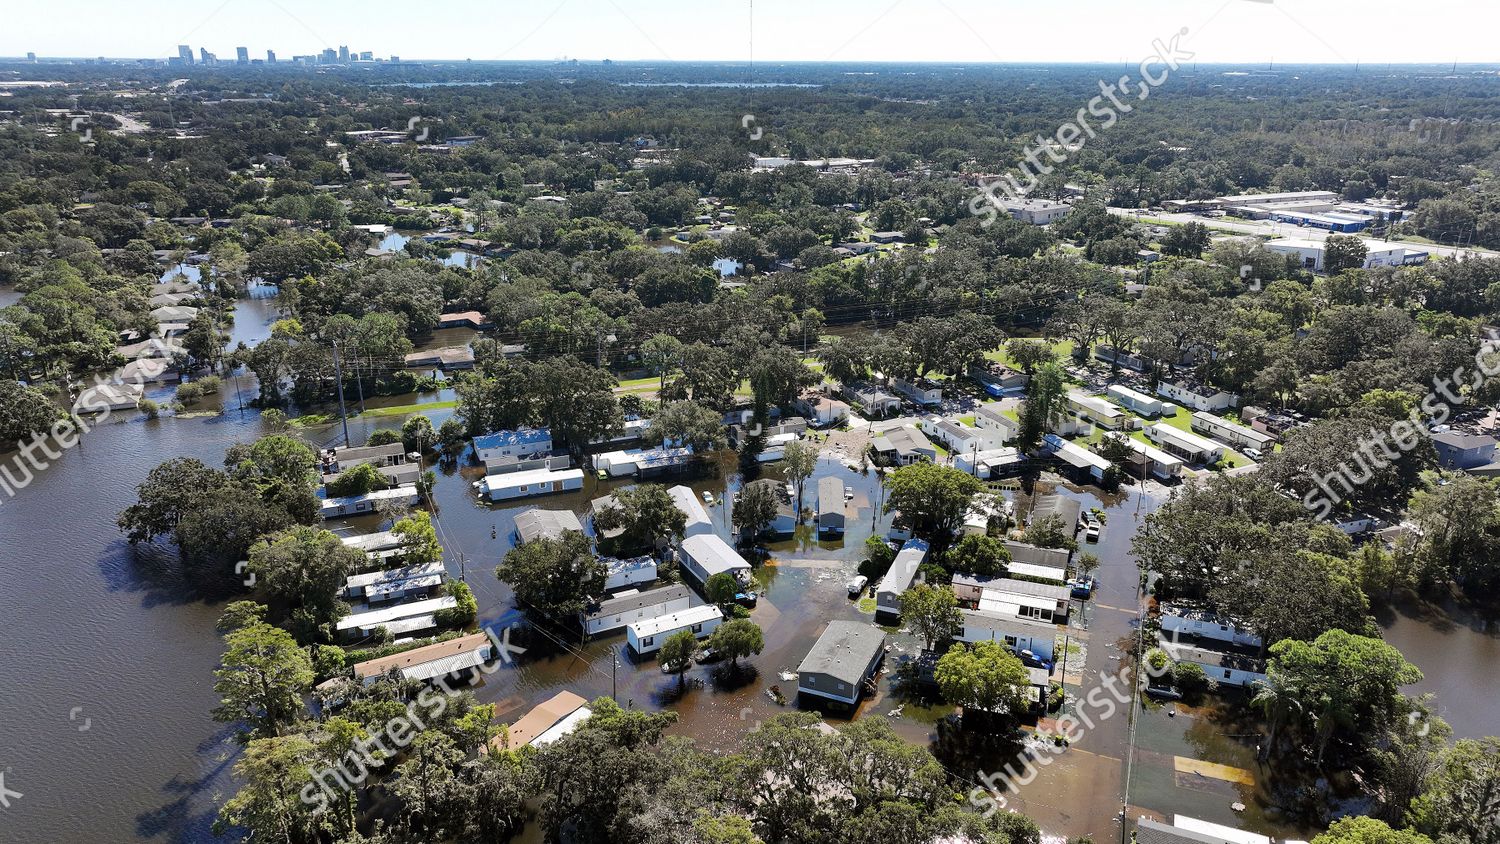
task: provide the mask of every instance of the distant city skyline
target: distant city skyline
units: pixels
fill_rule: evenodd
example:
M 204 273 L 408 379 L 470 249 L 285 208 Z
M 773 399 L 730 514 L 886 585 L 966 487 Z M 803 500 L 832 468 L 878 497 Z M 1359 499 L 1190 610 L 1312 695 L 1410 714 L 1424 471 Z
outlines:
M 240 46 L 258 60 L 269 49 L 283 60 L 333 49 L 340 60 L 397 55 L 410 60 L 587 60 L 949 62 L 1137 62 L 1153 52 L 1153 41 L 1176 37 L 1204 63 L 1496 63 L 1492 34 L 1500 18 L 1500 7 L 1461 0 L 1429 0 L 1418 7 L 1400 0 L 1076 0 L 1064 6 L 994 0 L 736 0 L 692 5 L 662 0 L 544 0 L 473 8 L 460 19 L 430 20 L 421 8 L 388 0 L 332 0 L 303 6 L 265 0 L 217 4 L 167 0 L 147 4 L 59 0 L 45 5 L 25 4 L 7 10 L 7 25 L 0 33 L 0 56 L 170 58 L 183 43 L 232 64 Z M 81 21 L 81 25 L 57 27 L 57 20 Z

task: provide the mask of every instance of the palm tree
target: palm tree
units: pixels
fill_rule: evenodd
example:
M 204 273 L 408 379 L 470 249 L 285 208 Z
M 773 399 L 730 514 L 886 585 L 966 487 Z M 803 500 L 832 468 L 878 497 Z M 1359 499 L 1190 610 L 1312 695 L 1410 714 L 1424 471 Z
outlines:
M 1260 749 L 1258 755 L 1261 761 L 1268 759 L 1272 750 L 1277 744 L 1282 726 L 1301 718 L 1302 705 L 1295 695 L 1295 690 L 1287 686 L 1284 679 L 1280 675 L 1272 673 L 1266 681 L 1255 682 L 1256 691 L 1251 702 L 1266 718 L 1268 727 L 1267 741 Z

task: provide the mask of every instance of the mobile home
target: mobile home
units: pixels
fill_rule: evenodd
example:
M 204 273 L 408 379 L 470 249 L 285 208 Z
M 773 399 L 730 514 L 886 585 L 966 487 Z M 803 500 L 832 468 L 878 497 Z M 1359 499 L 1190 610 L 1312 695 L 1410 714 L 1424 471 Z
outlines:
M 697 639 L 707 638 L 722 623 L 723 615 L 718 606 L 704 605 L 686 609 L 631 623 L 626 626 L 628 643 L 635 653 L 642 656 L 657 652 L 665 641 L 678 632 L 691 631 Z
M 491 475 L 473 484 L 477 490 L 492 501 L 499 501 L 581 490 L 583 486 L 583 470 L 577 469 L 549 470 L 545 468 L 518 472 Z

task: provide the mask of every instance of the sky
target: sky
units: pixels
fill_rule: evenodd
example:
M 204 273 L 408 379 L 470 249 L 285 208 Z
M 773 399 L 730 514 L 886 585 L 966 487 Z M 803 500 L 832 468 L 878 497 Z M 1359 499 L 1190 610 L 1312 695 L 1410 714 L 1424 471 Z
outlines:
M 263 58 L 268 47 L 282 59 L 340 46 L 406 59 L 543 60 L 574 58 L 582 60 L 954 62 L 1136 62 L 1156 52 L 1152 42 L 1180 35 L 1180 46 L 1202 63 L 1500 63 L 1493 36 L 1500 22 L 1500 5 L 1489 0 L 960 0 L 492 0 L 488 2 L 436 3 L 390 0 L 53 0 L 8 3 L 0 33 L 0 56 L 167 57 L 182 43 L 232 59 L 237 46 L 249 47 L 251 58 Z

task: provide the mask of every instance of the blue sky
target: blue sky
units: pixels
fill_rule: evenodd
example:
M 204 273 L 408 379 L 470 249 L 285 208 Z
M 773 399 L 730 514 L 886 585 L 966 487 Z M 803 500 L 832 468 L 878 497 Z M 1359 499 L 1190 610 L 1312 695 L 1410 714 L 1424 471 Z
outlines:
M 1492 37 L 1500 21 L 1500 4 L 1487 0 L 968 0 L 493 0 L 489 2 L 428 4 L 406 0 L 53 0 L 9 3 L 0 32 L 0 55 L 107 56 L 168 56 L 182 42 L 232 58 L 235 46 L 248 46 L 252 57 L 263 57 L 269 47 L 282 58 L 340 46 L 410 59 L 488 59 L 745 60 L 753 56 L 758 61 L 939 61 L 992 62 L 1138 61 L 1153 52 L 1152 41 L 1188 29 L 1181 43 L 1203 63 L 1328 62 L 1500 62 Z

